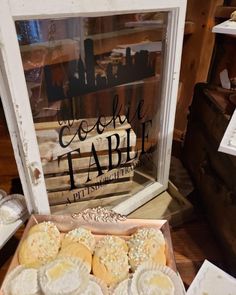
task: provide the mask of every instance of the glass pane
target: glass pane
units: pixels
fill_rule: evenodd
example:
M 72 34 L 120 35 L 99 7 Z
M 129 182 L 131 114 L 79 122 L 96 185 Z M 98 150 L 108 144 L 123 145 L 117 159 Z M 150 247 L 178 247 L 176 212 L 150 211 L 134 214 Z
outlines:
M 152 184 L 158 182 L 158 170 L 161 115 L 161 88 L 163 76 L 167 21 L 168 12 L 152 12 L 152 13 L 116 15 L 101 17 L 17 21 L 16 26 L 37 137 L 50 204 L 53 212 L 64 209 L 65 205 L 73 211 L 83 200 L 102 199 L 101 203 L 89 202 L 90 207 L 99 204 L 113 206 L 123 201 Z M 83 207 L 88 204 L 83 202 Z

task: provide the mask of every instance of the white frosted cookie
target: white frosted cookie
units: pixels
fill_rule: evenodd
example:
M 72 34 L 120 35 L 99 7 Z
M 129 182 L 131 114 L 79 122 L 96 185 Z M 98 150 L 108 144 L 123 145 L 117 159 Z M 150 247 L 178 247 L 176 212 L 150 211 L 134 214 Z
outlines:
M 0 206 L 0 223 L 6 224 L 14 222 L 23 216 L 23 215 L 26 211 L 26 207 L 24 197 L 21 195 L 16 194 L 18 195 L 10 195 L 2 199 Z
M 27 267 L 31 267 L 36 268 L 56 258 L 57 255 L 59 250 L 59 246 L 51 236 L 46 232 L 35 232 L 28 235 L 25 239 L 21 244 L 19 249 L 18 256 L 19 263 Z
M 55 243 L 57 243 L 59 247 L 60 246 L 61 240 L 60 233 L 57 227 L 53 222 L 49 221 L 46 221 L 39 223 L 31 227 L 28 233 L 28 235 L 30 235 L 36 232 L 44 232 L 48 233 L 51 238 L 54 239 Z
M 3 289 L 4 295 L 39 295 L 40 293 L 40 288 L 38 282 L 38 271 L 35 269 L 30 268 L 26 268 L 22 266 L 18 266 L 7 276 L 3 285 Z
M 140 228 L 133 234 L 128 242 L 129 248 L 128 257 L 129 255 L 129 261 L 132 271 L 135 271 L 138 266 L 144 262 L 151 261 L 162 265 L 166 265 L 165 245 L 165 241 L 164 237 L 162 233 L 159 229 L 153 228 Z
M 91 252 L 92 253 L 94 249 L 96 241 L 95 242 L 95 238 L 93 235 L 90 230 L 80 227 L 79 227 L 72 230 L 65 235 L 63 240 L 62 241 L 62 248 L 66 246 L 72 242 L 77 242 L 85 245 Z
M 137 269 L 133 276 L 132 280 L 131 287 L 132 294 L 143 295 L 156 295 L 154 294 L 163 295 L 181 295 L 181 293 L 175 293 L 175 287 L 174 283 L 168 274 L 165 273 L 159 269 L 151 264 L 150 263 L 150 268 L 147 262 L 146 264 L 140 265 Z M 167 273 L 169 271 L 168 267 L 167 269 Z
M 123 281 L 118 284 L 112 293 L 114 295 L 130 295 L 131 293 L 131 279 L 127 279 Z
M 80 261 L 76 259 L 66 258 L 59 258 L 43 266 L 39 271 L 39 280 L 41 288 L 44 294 L 51 295 L 69 295 L 82 294 L 88 285 L 89 279 L 89 272 Z
M 106 295 L 108 294 L 108 290 L 104 282 L 103 282 L 96 277 L 92 275 L 90 275 L 89 278 L 89 280 L 87 288 L 83 291 L 83 295 Z
M 108 286 L 113 286 L 128 277 L 129 269 L 128 258 L 126 248 L 127 250 L 127 246 L 124 240 L 118 237 L 114 236 L 106 236 L 98 242 L 95 248 L 92 265 L 93 274 L 97 277 L 104 281 Z

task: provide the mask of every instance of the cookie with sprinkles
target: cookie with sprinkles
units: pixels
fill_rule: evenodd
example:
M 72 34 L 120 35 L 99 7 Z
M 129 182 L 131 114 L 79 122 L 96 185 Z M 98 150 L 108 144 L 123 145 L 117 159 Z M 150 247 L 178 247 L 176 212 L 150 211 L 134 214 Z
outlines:
M 23 241 L 20 246 L 18 254 L 18 259 L 20 264 L 25 266 L 27 267 L 31 267 L 36 268 L 56 258 L 57 255 L 59 250 L 59 246 L 51 236 L 46 232 L 34 232 L 27 236 Z
M 85 245 L 91 252 L 92 253 L 94 249 L 96 241 L 95 242 L 95 238 L 93 235 L 90 230 L 87 229 L 82 227 L 78 227 L 70 231 L 65 235 L 63 240 L 62 241 L 62 248 L 66 246 L 72 242 L 76 242 Z
M 123 238 L 122 238 L 118 236 L 108 235 L 98 241 L 96 244 L 96 251 L 98 251 L 98 249 L 103 247 L 107 245 L 115 245 L 116 247 L 120 247 L 120 250 L 127 252 L 128 252 L 128 246 L 126 242 Z
M 45 232 L 49 234 L 52 239 L 54 239 L 55 243 L 57 243 L 60 247 L 61 240 L 60 233 L 57 227 L 53 222 L 49 221 L 45 221 L 40 223 L 39 223 L 31 227 L 28 233 L 28 235 L 29 235 L 36 232 Z
M 94 275 L 102 280 L 109 286 L 113 286 L 128 277 L 129 272 L 128 255 L 126 242 L 122 238 L 115 236 L 107 236 L 99 240 L 95 248 L 92 264 L 92 269 Z
M 159 229 L 155 228 L 140 228 L 133 234 L 128 242 L 129 248 L 128 257 L 129 255 L 129 261 L 132 271 L 135 271 L 138 266 L 144 262 L 148 261 L 152 261 L 158 264 L 166 265 L 165 245 L 165 241 L 164 237 L 162 233 Z

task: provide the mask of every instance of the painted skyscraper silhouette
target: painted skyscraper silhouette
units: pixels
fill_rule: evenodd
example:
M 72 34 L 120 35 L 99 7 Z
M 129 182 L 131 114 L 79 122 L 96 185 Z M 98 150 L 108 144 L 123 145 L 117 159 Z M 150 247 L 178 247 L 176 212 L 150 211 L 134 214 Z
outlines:
M 96 57 L 94 54 L 94 46 L 92 38 L 84 40 L 85 58 L 84 62 L 81 58 L 77 60 L 70 61 L 67 63 L 52 65 L 47 65 L 44 67 L 46 86 L 47 93 L 49 102 L 73 97 L 103 89 L 110 88 L 115 86 L 140 80 L 155 75 L 155 64 L 150 62 L 150 54 L 146 49 L 135 53 L 133 57 L 131 55 L 131 50 L 128 46 L 126 49 L 126 54 L 122 62 L 118 62 L 118 64 L 108 63 L 105 74 L 96 73 Z M 67 80 L 68 87 L 66 89 L 66 93 L 63 83 L 53 81 L 53 72 L 61 68 L 62 71 L 66 72 L 66 76 L 64 80 Z M 114 71 L 114 67 L 116 67 L 117 71 Z

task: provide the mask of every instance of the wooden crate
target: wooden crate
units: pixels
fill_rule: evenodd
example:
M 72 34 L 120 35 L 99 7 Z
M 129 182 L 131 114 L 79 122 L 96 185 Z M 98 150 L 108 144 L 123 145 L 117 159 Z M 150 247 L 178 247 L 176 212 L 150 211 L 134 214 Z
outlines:
M 120 143 L 119 148 L 121 152 L 120 159 L 121 164 L 116 169 L 115 167 L 118 162 L 119 158 L 115 148 L 116 144 L 114 136 L 114 127 L 111 123 L 105 132 L 98 134 L 95 130 L 89 133 L 85 141 L 81 141 L 75 137 L 78 131 L 74 127 L 70 128 L 70 133 L 63 136 L 63 143 L 71 142 L 68 147 L 62 148 L 58 142 L 58 134 L 61 127 L 57 122 L 48 123 L 39 123 L 35 124 L 45 179 L 50 205 L 55 206 L 62 204 L 71 203 L 88 199 L 93 199 L 97 197 L 104 198 L 115 195 L 121 198 L 128 195 L 131 189 L 134 172 L 133 165 L 135 165 L 135 160 L 126 161 L 127 153 L 127 142 L 129 141 L 131 159 L 136 154 L 136 136 L 133 130 L 128 134 L 126 130 L 132 127 L 129 123 L 116 126 L 116 133 L 119 137 Z M 92 156 L 91 147 L 93 143 L 96 149 L 96 154 L 99 158 L 99 165 L 101 169 L 108 170 L 106 173 L 99 175 L 99 172 Z M 111 159 L 108 155 L 108 137 L 111 137 L 111 146 L 115 149 L 111 151 Z M 89 119 L 90 124 L 87 128 L 92 128 L 97 119 Z M 110 161 L 115 166 L 109 171 Z M 72 152 L 69 160 L 67 153 Z M 73 174 L 70 172 L 72 168 Z M 60 158 L 60 163 L 57 159 Z

